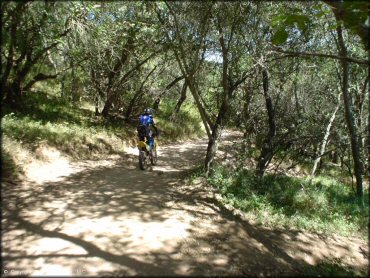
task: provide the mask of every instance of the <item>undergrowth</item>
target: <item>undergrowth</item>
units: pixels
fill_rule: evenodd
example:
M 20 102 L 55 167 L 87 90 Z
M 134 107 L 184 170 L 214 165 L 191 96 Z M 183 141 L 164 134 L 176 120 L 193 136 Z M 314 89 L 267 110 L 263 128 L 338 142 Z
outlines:
M 15 152 L 27 152 L 32 154 L 41 144 L 53 147 L 74 159 L 88 159 L 94 155 L 107 154 L 121 154 L 124 150 L 126 142 L 134 142 L 136 138 L 136 123 L 127 123 L 122 119 L 106 118 L 94 116 L 94 107 L 86 102 L 71 103 L 52 92 L 48 93 L 44 91 L 36 91 L 25 95 L 24 104 L 20 111 L 13 111 L 6 107 L 2 107 L 3 116 L 1 124 L 3 140 L 2 151 L 2 165 L 3 175 L 10 177 L 15 176 L 22 171 L 16 158 Z M 171 121 L 170 116 L 175 104 L 163 101 L 160 107 L 160 111 L 156 117 L 157 123 L 161 134 L 160 141 L 164 143 L 174 140 L 188 138 L 201 135 L 200 121 L 195 110 L 190 105 L 185 103 L 180 111 L 176 116 L 174 121 Z M 17 150 L 11 147 L 17 145 Z
M 46 141 L 48 145 L 53 146 L 71 155 L 76 158 L 86 157 L 87 153 L 83 149 L 102 151 L 106 149 L 110 151 L 114 150 L 114 143 L 118 143 L 119 139 L 113 130 L 107 130 L 101 127 L 88 127 L 73 123 L 65 122 L 54 123 L 50 122 L 44 122 L 27 117 L 22 117 L 12 114 L 8 114 L 3 119 L 3 130 L 6 135 L 21 142 L 32 149 L 40 143 Z M 119 148 L 115 149 L 119 151 Z
M 323 176 L 318 176 L 311 181 L 306 178 L 296 178 L 285 176 L 267 175 L 261 180 L 248 170 L 230 172 L 226 168 L 218 167 L 208 180 L 210 184 L 217 188 L 223 198 L 223 202 L 245 212 L 247 218 L 265 226 L 276 228 L 303 229 L 304 230 L 329 234 L 337 234 L 345 236 L 354 236 L 367 237 L 369 206 L 368 193 L 366 188 L 364 204 L 361 204 L 349 185 L 344 184 L 331 177 Z
M 94 117 L 92 109 L 82 103 L 75 104 L 68 102 L 57 96 L 40 91 L 25 95 L 24 104 L 20 111 L 11 111 L 8 107 L 3 107 L 2 128 L 2 176 L 13 178 L 21 174 L 27 161 L 33 157 L 37 158 L 35 151 L 41 146 L 46 146 L 53 147 L 64 154 L 68 155 L 72 159 L 88 159 L 92 158 L 96 155 L 120 153 L 125 149 L 122 139 L 133 137 L 134 129 L 128 126 L 118 126 L 110 123 L 99 117 Z
M 172 113 L 175 106 L 177 102 L 171 101 L 165 101 L 161 103 L 160 108 L 156 116 L 156 121 L 161 137 L 161 141 L 166 142 L 175 140 L 199 138 L 205 134 L 204 129 L 202 125 L 200 116 L 195 106 L 188 102 L 184 102 L 179 112 L 173 117 Z
M 5 149 L 3 145 L 1 147 L 1 176 L 13 180 L 16 178 L 18 173 L 22 173 L 22 170 L 17 164 L 9 151 Z

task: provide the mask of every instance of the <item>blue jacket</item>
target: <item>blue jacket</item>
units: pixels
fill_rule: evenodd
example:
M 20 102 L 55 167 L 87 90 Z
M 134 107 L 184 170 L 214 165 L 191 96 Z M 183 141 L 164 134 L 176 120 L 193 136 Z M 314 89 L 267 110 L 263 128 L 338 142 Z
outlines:
M 153 116 L 148 114 L 144 114 L 140 116 L 139 121 L 140 119 L 140 124 L 147 126 L 154 125 L 155 125 L 154 123 Z

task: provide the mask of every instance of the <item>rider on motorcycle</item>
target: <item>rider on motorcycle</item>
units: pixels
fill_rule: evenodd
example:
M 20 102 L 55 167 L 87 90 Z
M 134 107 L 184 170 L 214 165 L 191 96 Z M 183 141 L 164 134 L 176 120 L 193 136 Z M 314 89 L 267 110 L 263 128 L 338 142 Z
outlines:
M 139 139 L 139 140 L 144 141 L 145 137 L 146 139 L 146 144 L 150 146 L 150 150 L 153 149 L 154 145 L 154 137 L 159 135 L 158 134 L 158 130 L 156 126 L 153 118 L 152 111 L 150 108 L 146 108 L 143 113 L 139 118 L 139 125 L 137 128 Z M 150 129 L 154 129 L 155 133 Z

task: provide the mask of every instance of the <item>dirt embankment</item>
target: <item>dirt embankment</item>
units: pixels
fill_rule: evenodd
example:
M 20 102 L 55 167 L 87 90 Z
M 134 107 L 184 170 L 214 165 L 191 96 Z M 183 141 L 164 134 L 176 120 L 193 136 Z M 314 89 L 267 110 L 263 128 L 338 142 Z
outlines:
M 206 188 L 201 180 L 191 186 L 184 184 L 181 175 L 204 158 L 207 142 L 203 140 L 159 147 L 159 164 L 148 171 L 142 171 L 137 168 L 136 149 L 128 149 L 124 156 L 113 156 L 104 160 L 95 160 L 72 163 L 54 153 L 44 153 L 51 158 L 48 164 L 28 168 L 27 180 L 17 183 L 3 182 L 3 219 L 2 224 L 3 270 L 5 275 L 74 275 L 79 276 L 90 275 L 202 275 L 297 275 L 304 274 L 303 266 L 312 265 L 325 261 L 339 260 L 359 271 L 366 271 L 368 266 L 368 243 L 355 238 L 329 237 L 297 231 L 275 231 L 255 226 L 232 213 L 220 204 L 214 191 L 210 188 Z M 225 137 L 222 143 L 227 144 L 233 137 Z

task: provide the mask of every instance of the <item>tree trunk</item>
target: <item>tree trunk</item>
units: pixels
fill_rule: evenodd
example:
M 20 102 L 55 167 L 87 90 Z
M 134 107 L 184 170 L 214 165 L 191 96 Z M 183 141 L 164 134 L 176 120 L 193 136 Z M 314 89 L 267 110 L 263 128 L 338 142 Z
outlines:
M 254 131 L 254 125 L 253 125 L 249 122 L 250 120 L 250 106 L 252 99 L 253 93 L 252 95 L 252 90 L 247 86 L 246 86 L 243 88 L 245 101 L 244 100 L 242 119 L 244 123 L 244 138 L 249 139 L 251 135 Z
M 211 14 L 209 8 L 209 11 L 203 18 L 200 28 L 200 36 L 199 36 L 201 43 L 197 45 L 195 49 L 194 48 L 192 52 L 197 54 L 193 56 L 196 59 L 189 64 L 193 66 L 190 69 L 188 65 L 187 66 L 186 57 L 190 55 L 185 55 L 185 51 L 183 47 L 181 34 L 179 31 L 180 27 L 177 20 L 176 14 L 169 3 L 165 2 L 170 12 L 174 18 L 174 23 L 176 31 L 176 38 L 179 38 L 180 42 L 178 46 L 173 46 L 172 50 L 173 50 L 176 59 L 180 68 L 182 74 L 185 78 L 185 80 L 194 99 L 199 112 L 208 137 L 211 140 L 212 136 L 210 129 L 211 121 L 204 108 L 200 100 L 199 93 L 196 86 L 195 81 L 194 75 L 196 72 L 202 61 L 198 59 L 199 52 L 201 48 L 204 43 L 204 39 L 207 31 L 208 25 L 208 20 Z M 156 13 L 160 22 L 165 26 L 165 23 L 159 12 Z M 167 39 L 170 41 L 172 41 L 168 33 L 166 33 Z
M 22 95 L 21 82 L 17 79 L 7 86 L 5 86 L 6 94 L 6 96 L 4 102 L 5 103 L 15 110 L 19 110 L 22 106 Z
M 318 154 L 314 162 L 313 168 L 311 173 L 311 177 L 313 177 L 315 174 L 317 167 L 317 166 L 320 162 L 322 156 L 324 155 L 327 143 L 328 138 L 330 134 L 331 127 L 335 119 L 337 111 L 339 110 L 340 104 L 340 97 L 341 93 L 339 93 L 338 96 L 338 103 L 331 117 L 327 126 L 326 130 L 321 146 L 319 156 Z
M 139 89 L 135 92 L 134 96 L 131 100 L 130 102 L 127 110 L 126 113 L 125 121 L 128 122 L 132 112 L 134 105 L 139 97 L 143 94 L 144 90 L 143 89 L 145 84 L 150 76 L 155 70 L 157 68 L 157 64 L 147 75 L 141 84 Z
M 101 111 L 101 115 L 105 118 L 107 118 L 109 114 L 111 108 L 113 104 L 113 98 L 112 96 L 108 96 L 103 108 L 102 113 Z
M 139 96 L 143 93 L 142 89 L 139 89 L 135 94 L 133 98 L 131 100 L 128 106 L 128 108 L 126 112 L 125 119 L 126 122 L 128 122 L 132 112 L 133 108 L 134 105 Z
M 210 126 L 211 122 L 200 100 L 199 94 L 196 87 L 194 77 L 188 75 L 176 50 L 174 50 L 174 53 L 182 73 L 184 75 L 186 84 L 187 84 L 192 95 L 194 99 L 199 112 L 201 116 L 202 121 L 206 131 L 209 139 L 213 138 L 212 137 L 209 125 Z
M 363 197 L 363 178 L 362 176 L 363 172 L 361 159 L 360 154 L 358 134 L 353 113 L 353 106 L 351 97 L 348 90 L 349 86 L 349 65 L 347 60 L 341 59 L 342 71 L 342 90 L 345 109 L 345 116 L 347 125 L 349 132 L 350 137 L 352 154 L 354 165 L 354 169 L 356 180 L 357 196 L 361 198 Z M 339 48 L 340 56 L 347 57 L 347 50 L 343 38 L 342 33 L 342 29 L 341 25 L 340 20 L 336 14 L 338 39 L 340 50 Z
M 301 119 L 301 112 L 300 105 L 299 101 L 298 96 L 297 81 L 295 80 L 293 84 L 293 89 L 294 93 L 295 103 L 298 119 Z
M 369 76 L 368 75 L 361 90 L 359 86 L 355 89 L 356 93 L 356 94 L 354 98 L 355 116 L 356 117 L 357 117 L 356 125 L 359 131 L 361 134 L 363 129 L 364 131 L 363 114 L 364 102 L 366 98 L 366 90 L 367 84 L 369 80 Z M 366 136 L 361 136 L 360 134 L 359 139 L 359 147 L 361 154 L 361 158 L 365 158 L 366 156 L 367 149 L 366 140 Z M 362 168 L 366 168 L 364 164 Z
M 370 88 L 368 90 L 368 132 L 367 136 L 368 136 L 367 140 L 367 144 L 368 154 L 367 152 L 368 158 L 367 173 L 369 186 L 369 190 L 368 191 L 370 196 Z M 368 68 L 368 73 L 370 76 L 370 68 Z M 370 86 L 370 84 L 368 85 Z
M 3 73 L 3 62 L 2 60 L 1 79 L 1 86 L 2 92 L 5 97 L 4 102 L 13 107 L 17 106 L 15 100 L 20 96 L 20 81 L 18 85 L 19 86 L 19 90 L 15 88 L 13 86 L 16 84 L 10 84 L 8 79 L 12 71 L 16 70 L 15 69 L 21 61 L 17 59 L 16 62 L 14 55 L 14 47 L 17 43 L 16 39 L 16 35 L 18 24 L 19 18 L 24 11 L 25 3 L 17 3 L 17 5 L 13 11 L 11 17 L 10 29 L 9 39 L 9 43 L 8 56 L 6 60 L 6 65 Z M 22 55 L 26 52 L 22 52 L 20 57 L 24 57 L 26 55 Z M 19 93 L 14 93 L 14 88 Z M 1 18 L 3 24 L 3 12 Z
M 350 30 L 351 29 L 360 37 L 364 45 L 365 50 L 368 51 L 370 48 L 370 36 L 368 24 L 364 24 L 360 21 L 356 22 L 355 18 L 357 15 L 354 10 L 346 8 L 346 4 L 350 3 L 352 2 L 338 1 L 334 1 L 324 0 L 325 3 L 331 8 L 336 18 L 337 22 L 342 21 L 346 28 Z
M 95 98 L 94 102 L 95 100 L 95 116 L 98 116 L 99 114 L 99 96 L 97 95 L 96 94 Z
M 186 82 L 184 82 L 181 92 L 180 98 L 178 100 L 172 115 L 171 114 L 171 119 L 173 119 L 178 112 L 179 112 L 182 105 L 186 98 L 187 86 Z
M 214 125 L 212 128 L 212 134 L 210 139 L 209 140 L 208 144 L 206 157 L 205 162 L 205 172 L 207 176 L 211 173 L 210 172 L 218 147 L 218 142 L 221 135 L 222 125 L 223 120 L 225 116 L 228 111 L 228 101 L 226 98 L 222 104 L 220 108 L 218 116 Z
M 76 80 L 75 67 L 73 62 L 72 59 L 70 63 L 71 69 L 71 83 L 70 92 L 70 96 L 73 102 L 76 102 L 78 99 L 78 93 L 76 87 Z
M 222 84 L 223 90 L 221 106 L 219 110 L 217 118 L 212 128 L 212 134 L 208 144 L 206 157 L 205 162 L 205 170 L 206 176 L 208 176 L 212 167 L 213 162 L 218 148 L 218 142 L 221 135 L 221 132 L 223 121 L 229 108 L 229 101 L 231 94 L 231 84 L 230 79 L 229 64 L 228 55 L 229 51 L 227 42 L 225 42 L 222 27 L 218 21 L 218 25 L 217 25 L 220 36 L 219 38 L 220 44 L 222 51 Z
M 186 82 L 188 85 L 191 93 L 196 103 L 198 110 L 199 111 L 205 128 L 209 139 L 213 138 L 210 130 L 210 126 L 211 122 L 208 116 L 207 115 L 205 110 L 200 100 L 200 98 L 197 90 L 196 89 L 195 85 L 193 82 L 192 78 L 186 78 Z
M 263 143 L 260 156 L 258 160 L 257 171 L 257 175 L 261 177 L 263 176 L 265 171 L 273 156 L 273 140 L 276 134 L 276 130 L 275 115 L 273 106 L 271 98 L 269 94 L 269 78 L 267 70 L 263 68 L 262 72 L 263 78 L 263 87 L 266 106 L 268 117 L 269 126 L 269 130 Z

